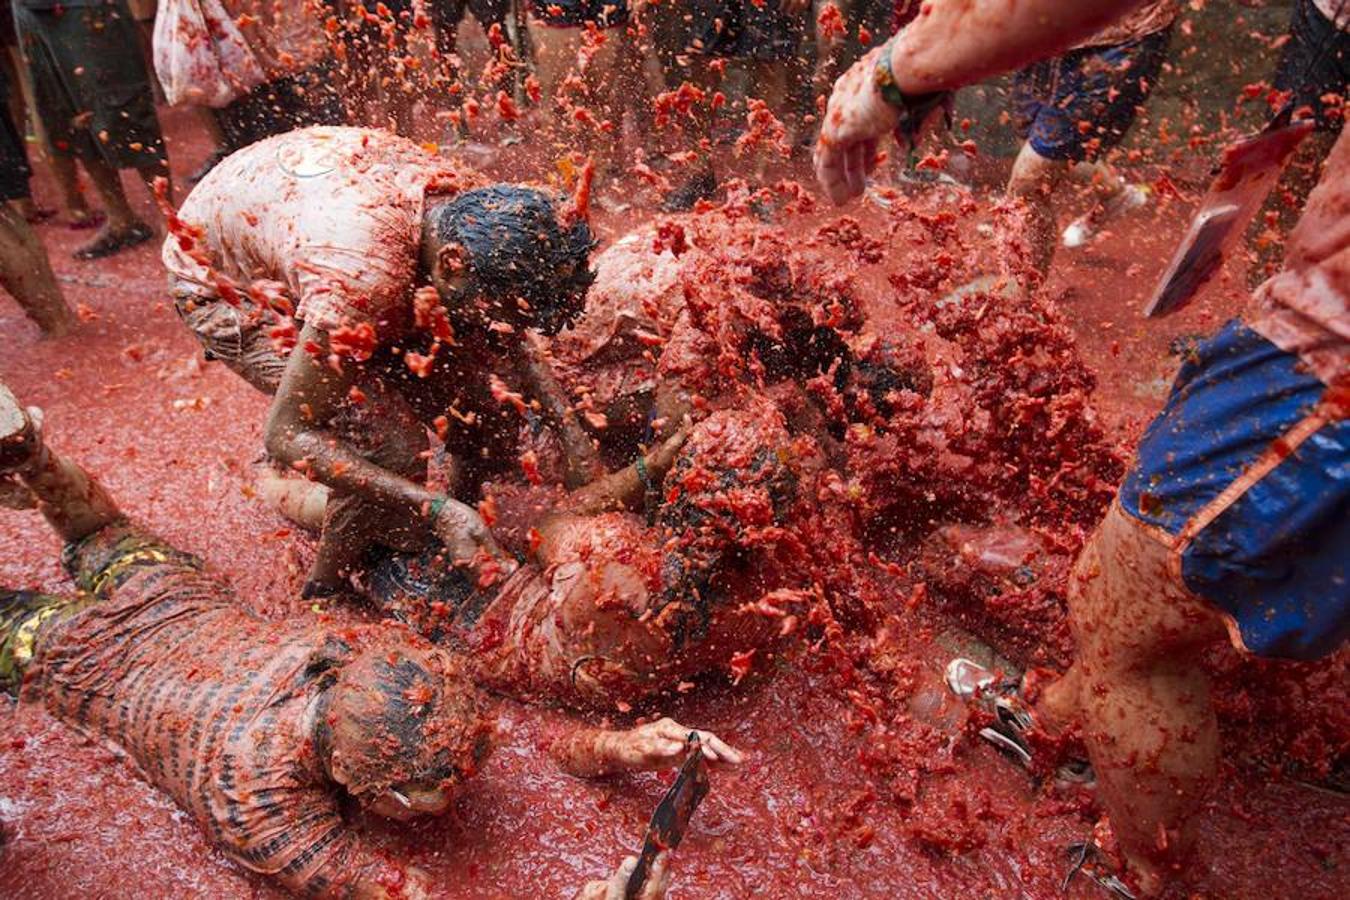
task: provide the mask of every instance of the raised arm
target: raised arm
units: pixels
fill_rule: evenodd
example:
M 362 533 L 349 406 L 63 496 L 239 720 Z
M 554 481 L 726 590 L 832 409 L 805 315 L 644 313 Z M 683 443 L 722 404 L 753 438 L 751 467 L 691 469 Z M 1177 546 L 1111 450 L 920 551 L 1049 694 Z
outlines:
M 687 425 L 646 453 L 634 464 L 598 479 L 569 494 L 564 505 L 564 515 L 594 515 L 602 512 L 628 510 L 635 511 L 641 508 L 649 488 L 659 485 L 673 463 L 689 432 Z
M 355 382 L 355 368 L 350 363 L 337 368 L 329 365 L 330 344 L 326 332 L 307 324 L 290 358 L 266 420 L 265 441 L 269 454 L 282 464 L 303 470 L 323 484 L 368 498 L 381 505 L 434 519 L 437 534 L 458 561 L 482 557 L 502 561 L 509 561 L 477 514 L 463 504 L 430 491 L 426 487 L 368 461 L 327 426 L 348 399 Z
M 581 426 L 576 415 L 554 373 L 547 353 L 538 341 L 528 337 L 523 341 L 519 370 L 533 396 L 538 400 L 545 416 L 558 431 L 565 455 L 564 486 L 570 490 L 586 484 L 604 471 L 599 454 L 591 438 Z
M 889 43 L 869 53 L 838 80 L 830 97 L 814 156 L 817 179 L 831 200 L 839 205 L 864 192 L 866 176 L 875 168 L 878 144 L 901 125 L 901 110 L 883 98 L 877 78 L 881 54 L 890 53 L 890 73 L 916 117 L 921 117 L 925 98 L 1022 66 L 1064 50 L 1139 6 L 1144 0 L 927 0 L 917 18 Z
M 1140 0 L 928 0 L 916 20 L 899 34 L 891 45 L 892 67 L 898 87 L 906 94 L 916 95 L 955 89 L 1064 51 L 1144 3 Z

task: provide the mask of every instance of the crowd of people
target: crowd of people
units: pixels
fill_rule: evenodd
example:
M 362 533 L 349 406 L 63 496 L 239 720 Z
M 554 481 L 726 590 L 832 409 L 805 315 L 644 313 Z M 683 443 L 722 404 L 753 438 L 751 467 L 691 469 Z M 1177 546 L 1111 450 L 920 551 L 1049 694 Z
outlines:
M 1073 653 L 1059 672 L 1012 673 L 953 658 L 944 677 L 991 742 L 1031 770 L 1089 785 L 1111 828 L 1085 838 L 1075 867 L 1115 896 L 1157 896 L 1185 882 L 1198 812 L 1216 781 L 1220 724 L 1200 652 L 1225 639 L 1254 657 L 1309 660 L 1340 654 L 1350 629 L 1350 430 L 1346 423 L 1350 327 L 1350 142 L 1342 132 L 1350 57 L 1350 1 L 1296 0 L 1289 35 L 1249 73 L 1277 113 L 1314 131 L 1301 151 L 1320 177 L 1289 177 L 1262 221 L 1269 231 L 1298 209 L 1242 315 L 1189 348 L 1166 404 L 1124 466 L 1093 423 L 1087 375 L 1044 288 L 1059 249 L 1081 247 L 1152 198 L 1153 185 L 1131 181 L 1120 150 L 1173 57 L 1181 0 L 559 0 L 296 0 L 10 0 L 0 22 L 0 283 L 47 338 L 78 328 L 35 225 L 53 218 L 93 234 L 73 255 L 86 265 L 157 239 L 174 312 L 198 345 L 268 404 L 254 495 L 318 542 L 300 594 L 311 603 L 363 611 L 359 627 L 256 617 L 206 564 L 131 522 L 96 478 L 45 441 L 42 413 L 0 385 L 0 506 L 38 510 L 65 545 L 68 596 L 0 588 L 0 684 L 117 745 L 235 862 L 307 897 L 425 897 L 423 873 L 374 851 L 342 814 L 340 796 L 394 820 L 445 813 L 490 754 L 494 696 L 572 711 L 550 746 L 562 770 L 583 777 L 678 766 L 692 729 L 664 717 L 618 730 L 583 725 L 589 711 L 642 708 L 728 668 L 736 681 L 794 644 L 878 627 L 893 566 L 877 561 L 897 533 L 919 546 L 982 506 L 1093 533 L 1062 566 Z M 1022 142 L 982 238 L 965 236 L 956 212 L 907 211 L 897 198 L 946 188 L 919 176 L 939 165 L 956 90 L 1011 72 L 1008 113 Z M 841 251 L 873 263 L 902 226 L 930 244 L 993 239 L 1000 247 L 982 278 L 954 285 L 950 252 L 890 275 L 908 326 L 876 325 Z M 173 182 L 157 111 L 187 105 L 214 149 L 187 185 Z M 599 183 L 653 188 L 650 215 L 617 201 L 622 234 L 600 253 L 591 195 Z M 665 851 L 639 886 L 630 859 L 579 896 L 660 898 L 675 871 Z M 465 159 L 518 146 L 560 164 L 537 180 L 493 178 Z M 782 217 L 860 198 L 873 211 L 802 236 Z M 61 209 L 45 209 L 29 191 L 35 165 L 47 165 Z M 741 753 L 706 730 L 698 743 L 709 762 L 736 766 Z M 962 366 L 937 365 L 926 350 L 934 334 L 966 353 Z M 810 162 L 819 190 L 781 180 L 782 168 Z M 124 169 L 155 199 L 146 218 L 126 193 Z M 466 12 L 483 33 L 460 41 Z

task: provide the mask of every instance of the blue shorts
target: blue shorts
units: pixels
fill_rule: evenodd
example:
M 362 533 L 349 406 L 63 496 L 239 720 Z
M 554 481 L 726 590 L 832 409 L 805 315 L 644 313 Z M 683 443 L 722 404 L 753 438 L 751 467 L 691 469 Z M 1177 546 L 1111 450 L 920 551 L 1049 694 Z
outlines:
M 1013 116 L 1019 136 L 1028 140 L 1033 150 L 1044 159 L 1082 161 L 1095 153 L 1118 145 L 1136 118 L 1137 110 L 1151 93 L 1164 61 L 1171 34 L 1171 27 L 1125 44 L 1080 48 L 1059 57 L 1041 61 L 1016 73 L 1012 95 Z M 1090 125 L 1085 132 L 1079 123 Z
M 1145 434 L 1135 464 L 1120 490 L 1120 505 L 1128 515 L 1166 533 L 1179 555 L 1179 573 L 1187 588 L 1216 606 L 1225 616 L 1236 639 L 1254 655 L 1310 660 L 1335 651 L 1350 633 L 1350 421 L 1336 418 L 1320 404 L 1327 385 L 1308 372 L 1298 359 L 1235 320 L 1195 348 L 1179 372 L 1167 405 Z

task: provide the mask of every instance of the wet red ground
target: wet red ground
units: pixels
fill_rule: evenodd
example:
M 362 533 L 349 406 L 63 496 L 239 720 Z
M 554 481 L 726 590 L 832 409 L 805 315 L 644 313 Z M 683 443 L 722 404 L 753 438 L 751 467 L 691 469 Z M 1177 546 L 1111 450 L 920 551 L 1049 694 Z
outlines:
M 1088 834 L 1094 817 L 1079 802 L 1036 790 L 1023 773 L 985 746 L 966 740 L 935 684 L 950 649 L 943 620 L 924 608 L 905 610 L 898 597 L 888 658 L 903 671 L 883 729 L 867 725 L 866 696 L 849 691 L 878 674 L 805 653 L 733 686 L 713 684 L 656 711 L 715 731 L 748 754 L 740 770 L 714 772 L 713 789 L 676 859 L 671 897 L 1052 897 L 1060 895 L 1064 844 Z M 206 366 L 166 300 L 157 247 L 146 247 L 104 263 L 74 263 L 68 253 L 85 235 L 48 225 L 41 229 L 68 295 L 87 320 L 71 337 L 45 342 L 7 299 L 0 302 L 0 377 L 25 401 L 46 408 L 52 443 L 99 474 L 130 513 L 233 576 L 243 600 L 268 615 L 309 615 L 297 594 L 311 542 L 246 497 L 247 465 L 258 455 L 264 402 L 221 366 Z M 57 723 L 38 708 L 6 709 L 0 764 L 0 819 L 5 831 L 0 896 L 275 897 L 273 888 L 221 860 L 194 825 L 107 749 Z M 588 782 L 561 775 L 542 748 L 567 716 L 504 701 L 498 749 L 447 819 L 407 828 L 362 821 L 392 853 L 430 871 L 444 897 L 567 896 L 586 879 L 602 876 L 635 848 L 664 780 L 654 775 Z M 1234 299 L 1205 304 L 1161 324 L 1142 321 L 1137 311 L 1184 223 L 1185 203 L 1119 225 L 1115 239 L 1080 254 L 1064 256 L 1048 291 L 1061 301 L 1100 384 L 1098 401 L 1112 433 L 1129 440 L 1161 403 L 1175 361 L 1166 348 L 1176 334 L 1208 331 L 1236 308 Z M 1212 897 L 1344 897 L 1350 829 L 1346 800 L 1251 770 L 1230 771 L 1205 812 L 1191 892 Z M 0 512 L 0 584 L 63 589 L 57 542 L 31 513 Z M 201 145 L 182 138 L 173 144 L 176 172 L 189 171 L 205 153 Z M 644 219 L 602 209 L 601 227 L 609 236 Z M 170 136 L 187 135 L 193 123 L 174 111 L 165 117 Z M 894 709 L 905 709 L 936 728 L 916 725 Z M 1079 884 L 1072 896 L 1099 896 L 1095 888 Z

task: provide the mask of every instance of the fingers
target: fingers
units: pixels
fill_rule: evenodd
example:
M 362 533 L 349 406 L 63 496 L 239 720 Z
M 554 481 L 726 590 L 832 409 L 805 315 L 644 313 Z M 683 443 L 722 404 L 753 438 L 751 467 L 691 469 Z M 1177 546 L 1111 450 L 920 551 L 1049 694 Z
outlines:
M 653 724 L 657 726 L 663 739 L 670 741 L 678 741 L 681 751 L 687 744 L 688 735 L 692 732 L 698 735 L 702 754 L 710 762 L 738 765 L 744 760 L 742 754 L 726 743 L 713 733 L 709 731 L 691 729 L 670 718 L 664 718 Z
M 653 724 L 652 730 L 649 736 L 651 740 L 651 756 L 667 759 L 677 757 L 683 752 L 686 745 L 687 730 L 683 730 L 679 724 L 667 718 Z
M 742 754 L 723 741 L 713 733 L 705 731 L 699 731 L 701 747 L 704 757 L 710 761 L 732 765 L 739 765 L 743 760 Z
M 682 741 L 677 741 L 666 738 L 655 738 L 646 755 L 651 762 L 668 761 L 678 758 L 684 750 L 686 744 Z
M 847 194 L 849 198 L 860 196 L 865 191 L 866 183 L 866 162 L 864 156 L 866 148 L 863 143 L 855 143 L 847 149 L 844 162 L 844 181 Z
M 850 199 L 844 168 L 844 155 L 837 146 L 822 141 L 817 148 L 815 166 L 817 180 L 822 190 L 834 205 L 842 205 Z
M 658 447 L 649 453 L 647 461 L 648 466 L 665 467 L 672 463 L 689 436 L 691 428 L 688 424 L 682 426 L 669 437 Z
M 638 862 L 638 856 L 627 856 L 611 877 L 608 884 L 607 900 L 623 900 L 626 894 L 627 885 Z M 647 896 L 645 890 L 641 896 Z M 649 877 L 648 884 L 652 883 Z
M 878 141 L 874 138 L 870 138 L 863 143 L 863 153 L 864 175 L 871 175 L 876 169 L 878 162 Z
M 662 900 L 668 890 L 670 878 L 669 861 L 669 851 L 663 851 L 655 856 L 650 867 L 647 881 L 639 896 L 640 900 Z
M 574 900 L 609 900 L 610 895 L 610 882 L 597 880 L 586 883 L 575 896 Z M 620 893 L 613 896 L 622 898 L 624 894 Z

